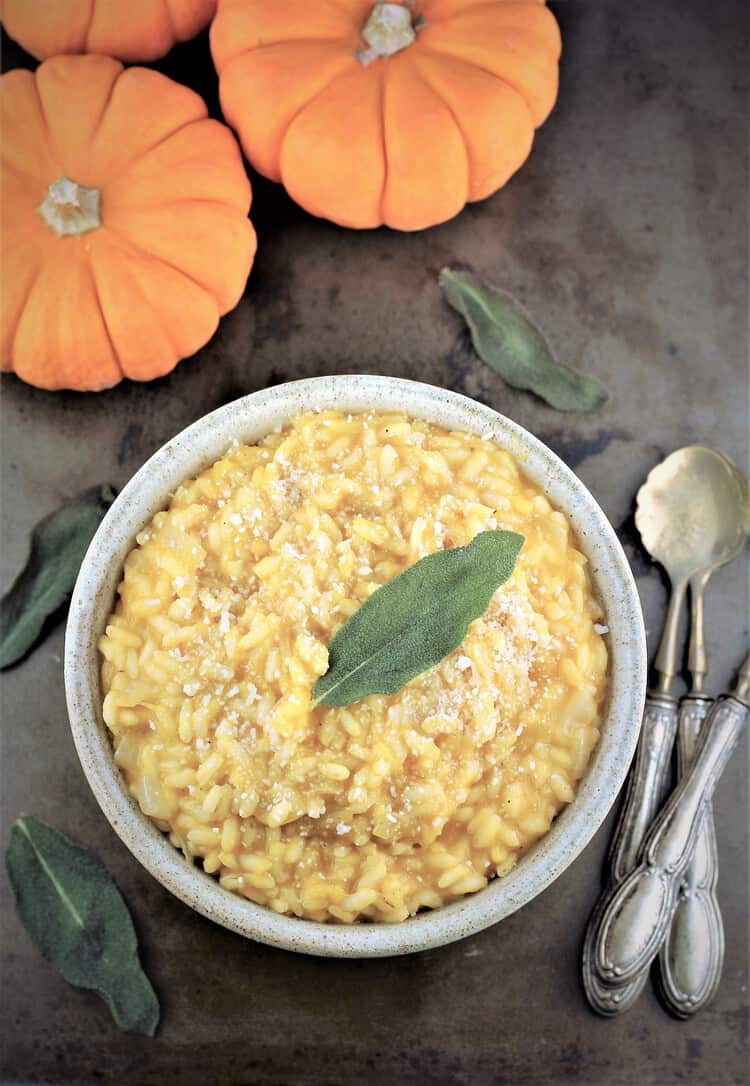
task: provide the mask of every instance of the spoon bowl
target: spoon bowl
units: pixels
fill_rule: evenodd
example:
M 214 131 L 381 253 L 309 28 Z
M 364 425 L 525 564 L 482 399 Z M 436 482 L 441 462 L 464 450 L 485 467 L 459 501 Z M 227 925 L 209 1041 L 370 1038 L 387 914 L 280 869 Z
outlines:
M 726 457 L 717 451 L 701 445 L 691 445 L 675 451 L 653 469 L 637 495 L 636 524 L 646 549 L 665 569 L 674 584 L 730 561 L 744 546 L 747 527 L 747 481 L 742 472 Z
M 680 612 L 688 583 L 708 576 L 716 569 L 732 560 L 744 546 L 748 519 L 748 500 L 747 481 L 743 474 L 727 457 L 715 450 L 701 445 L 691 445 L 673 452 L 652 470 L 637 495 L 635 521 L 645 547 L 667 572 L 672 589 L 664 630 L 654 664 L 659 676 L 658 691 L 669 693 L 677 666 L 677 638 Z

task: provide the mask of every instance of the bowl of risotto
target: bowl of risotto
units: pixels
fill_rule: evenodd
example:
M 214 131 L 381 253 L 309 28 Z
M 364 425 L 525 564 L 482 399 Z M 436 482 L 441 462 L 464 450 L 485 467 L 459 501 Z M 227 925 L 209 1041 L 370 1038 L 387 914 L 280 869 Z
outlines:
M 435 387 L 386 377 L 336 376 L 293 382 L 249 395 L 202 418 L 161 448 L 123 489 L 89 547 L 72 600 L 66 638 L 66 691 L 72 731 L 82 767 L 106 817 L 137 859 L 170 891 L 210 919 L 255 940 L 306 953 L 359 957 L 400 954 L 445 944 L 494 924 L 541 893 L 575 859 L 605 818 L 623 782 L 636 744 L 645 690 L 645 635 L 638 597 L 626 558 L 606 517 L 577 477 L 540 441 L 488 407 Z M 315 703 L 314 685 L 328 670 L 331 639 L 371 595 L 429 554 L 469 544 L 480 532 L 512 530 L 525 538 L 511 576 L 495 593 L 457 648 L 392 694 L 371 694 L 343 707 Z

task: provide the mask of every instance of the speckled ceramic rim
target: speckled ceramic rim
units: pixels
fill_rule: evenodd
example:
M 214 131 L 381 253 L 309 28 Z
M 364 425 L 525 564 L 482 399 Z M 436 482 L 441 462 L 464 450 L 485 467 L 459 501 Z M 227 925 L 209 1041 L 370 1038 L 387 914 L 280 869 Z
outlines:
M 73 737 L 84 772 L 106 817 L 135 857 L 172 893 L 208 918 L 247 937 L 289 950 L 327 956 L 370 957 L 404 954 L 443 945 L 482 930 L 523 906 L 553 882 L 585 847 L 609 811 L 624 780 L 637 741 L 645 693 L 646 667 L 645 636 L 640 604 L 629 566 L 611 525 L 582 483 L 549 449 L 515 423 L 466 397 L 425 384 L 379 376 L 358 375 L 323 377 L 289 383 L 249 395 L 210 413 L 176 436 L 149 459 L 120 494 L 103 521 L 83 562 L 70 607 L 65 648 L 66 695 Z M 220 458 L 233 439 L 252 443 L 303 410 L 328 408 L 354 412 L 368 410 L 401 411 L 446 427 L 482 434 L 513 454 L 527 474 L 567 514 L 586 553 L 610 631 L 611 676 L 602 735 L 575 801 L 565 809 L 547 834 L 508 875 L 460 901 L 396 924 L 334 925 L 282 916 L 222 888 L 217 880 L 189 864 L 136 805 L 114 760 L 109 736 L 102 718 L 97 643 L 112 605 L 124 561 L 138 531 L 166 504 L 173 489 Z

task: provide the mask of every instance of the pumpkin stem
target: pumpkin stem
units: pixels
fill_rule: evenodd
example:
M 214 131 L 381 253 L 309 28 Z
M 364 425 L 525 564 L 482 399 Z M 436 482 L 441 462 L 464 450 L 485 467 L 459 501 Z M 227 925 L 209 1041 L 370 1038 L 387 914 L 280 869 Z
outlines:
M 416 37 L 416 30 L 422 24 L 421 20 L 414 20 L 407 4 L 388 2 L 379 0 L 375 4 L 362 32 L 362 38 L 366 45 L 366 49 L 357 51 L 356 56 L 360 63 L 365 66 L 380 57 L 389 57 L 412 44 Z
M 60 237 L 81 235 L 102 225 L 101 212 L 101 190 L 80 185 L 66 177 L 61 177 L 50 184 L 43 201 L 39 206 L 38 210 L 45 223 Z

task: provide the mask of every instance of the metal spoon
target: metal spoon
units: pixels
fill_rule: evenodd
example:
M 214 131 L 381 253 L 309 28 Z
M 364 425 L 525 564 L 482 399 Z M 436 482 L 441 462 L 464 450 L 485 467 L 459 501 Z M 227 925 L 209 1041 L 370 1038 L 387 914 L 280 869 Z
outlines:
M 664 629 L 654 664 L 657 682 L 647 695 L 639 743 L 609 856 L 610 875 L 607 887 L 590 918 L 583 949 L 583 982 L 590 1005 L 602 1015 L 615 1015 L 632 1006 L 646 982 L 646 975 L 630 974 L 627 980 L 611 972 L 603 976 L 596 963 L 602 959 L 602 922 L 605 904 L 619 885 L 635 867 L 643 839 L 668 790 L 670 756 L 677 725 L 677 700 L 671 690 L 677 669 L 677 641 L 681 609 L 690 579 L 725 562 L 743 544 L 745 527 L 741 488 L 734 472 L 720 453 L 697 444 L 675 451 L 652 470 L 637 496 L 636 523 L 647 551 L 668 573 L 672 588 Z
M 668 1008 L 678 1017 L 685 1018 L 699 1011 L 713 999 L 720 981 L 724 957 L 724 931 L 716 893 L 718 862 L 712 807 L 709 802 L 705 808 L 693 859 L 682 880 L 671 926 L 659 954 L 661 994 Z M 704 688 L 707 660 L 704 638 L 703 593 L 716 565 L 692 577 L 690 584 L 691 615 L 688 665 L 691 681 L 689 693 L 680 701 L 677 734 L 678 780 L 684 776 L 694 755 L 703 723 L 712 703 Z M 725 458 L 740 487 L 745 513 L 745 530 L 736 550 L 727 554 L 725 561 L 730 561 L 743 546 L 750 529 L 750 495 L 747 477 L 729 459 Z

